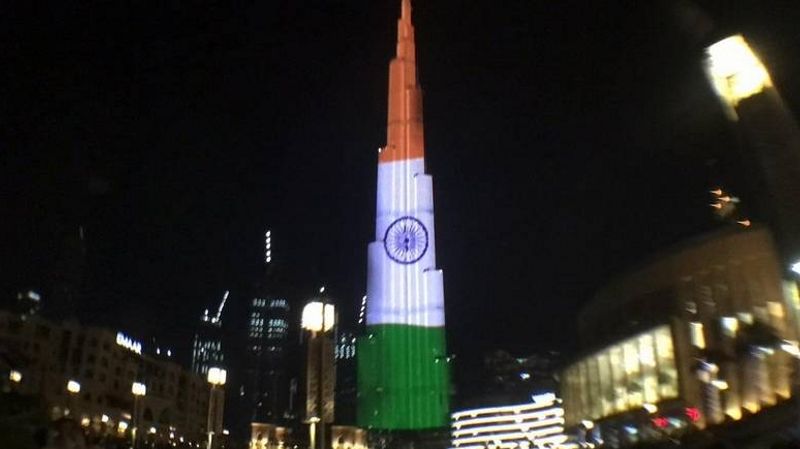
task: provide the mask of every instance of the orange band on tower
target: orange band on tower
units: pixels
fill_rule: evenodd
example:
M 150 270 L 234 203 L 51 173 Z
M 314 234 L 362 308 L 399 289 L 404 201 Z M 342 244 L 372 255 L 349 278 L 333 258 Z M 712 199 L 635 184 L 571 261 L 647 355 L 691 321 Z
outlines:
M 414 30 L 411 18 L 411 6 L 409 0 L 403 0 L 401 17 L 398 21 L 398 37 L 396 57 L 390 62 L 387 134 L 387 145 L 380 154 L 379 162 L 384 162 L 420 158 L 424 157 L 424 148 L 422 94 L 417 78 L 415 55 Z

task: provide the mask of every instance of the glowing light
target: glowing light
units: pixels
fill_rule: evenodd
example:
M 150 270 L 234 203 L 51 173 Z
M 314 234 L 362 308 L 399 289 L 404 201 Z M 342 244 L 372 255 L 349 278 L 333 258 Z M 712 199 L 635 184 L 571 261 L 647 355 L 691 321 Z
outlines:
M 751 221 L 748 219 L 743 220 L 737 221 L 737 223 L 745 227 L 747 227 L 751 226 Z
M 735 337 L 738 330 L 738 320 L 734 317 L 721 317 L 721 323 L 724 334 L 730 337 Z
M 699 322 L 689 322 L 691 338 L 692 345 L 703 350 L 706 346 L 703 329 L 703 324 Z
M 108 423 L 110 418 L 109 417 L 108 415 L 103 414 L 101 417 L 101 422 L 104 423 Z
M 116 336 L 116 344 L 125 348 L 137 354 L 141 354 L 142 348 L 141 343 L 134 340 L 128 337 L 119 331 Z
M 155 434 L 157 430 L 156 429 L 155 427 L 150 427 L 149 431 L 148 432 L 148 433 L 153 434 Z
M 335 321 L 335 307 L 331 304 L 324 304 L 318 301 L 314 301 L 307 304 L 304 308 L 302 313 L 301 324 L 304 329 L 315 332 L 324 331 L 328 331 L 333 328 Z
M 594 422 L 590 420 L 582 420 L 581 423 L 585 429 L 590 430 L 594 428 Z
M 121 434 L 122 433 L 126 431 L 129 425 L 126 421 L 120 421 L 118 424 L 118 430 Z
M 86 417 L 83 417 L 81 420 L 81 426 L 86 427 L 88 427 L 91 423 L 91 422 L 90 418 Z
M 137 382 L 133 382 L 131 391 L 134 396 L 144 396 L 146 395 L 146 391 L 147 389 L 145 384 Z
M 81 386 L 78 382 L 73 380 L 69 380 L 66 387 L 68 392 L 75 394 L 79 393 L 81 390 Z
M 525 380 L 527 380 L 531 378 L 531 376 L 529 373 L 525 372 L 519 374 L 520 379 Z
M 533 402 L 527 403 L 459 411 L 452 414 L 453 420 L 451 424 L 453 440 L 453 446 L 464 449 L 476 446 L 484 449 L 488 447 L 516 449 L 548 446 L 548 444 L 567 440 L 563 434 L 565 421 L 563 408 L 556 405 L 559 400 L 551 393 L 532 396 Z
M 207 379 L 209 384 L 213 386 L 220 386 L 225 385 L 227 376 L 226 370 L 221 368 L 213 367 L 208 369 L 208 374 Z
M 797 341 L 789 340 L 784 340 L 781 344 L 781 349 L 783 350 L 792 356 L 796 358 L 800 358 L 800 348 Z
M 23 377 L 21 372 L 16 370 L 11 370 L 9 373 L 9 380 L 14 383 L 19 383 L 21 382 Z
M 697 422 L 700 418 L 700 412 L 698 408 L 694 407 L 687 407 L 684 411 L 687 417 L 693 422 Z
M 729 387 L 728 382 L 724 380 L 718 379 L 716 379 L 711 381 L 711 385 L 720 390 L 727 390 Z
M 559 407 L 560 408 L 552 408 L 530 413 L 525 413 L 501 414 L 484 417 L 471 417 L 468 419 L 460 419 L 455 422 L 459 426 L 465 426 L 477 424 L 511 422 L 521 422 L 525 420 L 543 418 L 549 416 L 555 416 L 557 417 L 565 415 L 563 409 Z
M 661 429 L 665 428 L 669 425 L 669 421 L 667 418 L 663 417 L 656 417 L 651 420 L 654 426 Z
M 650 403 L 645 403 L 644 405 L 643 403 L 643 408 L 650 414 L 655 414 L 658 410 L 658 409 L 657 405 Z
M 734 107 L 742 100 L 759 93 L 772 85 L 770 77 L 767 70 L 741 35 L 734 35 L 720 41 L 707 48 L 706 69 L 707 75 L 717 94 L 727 105 Z

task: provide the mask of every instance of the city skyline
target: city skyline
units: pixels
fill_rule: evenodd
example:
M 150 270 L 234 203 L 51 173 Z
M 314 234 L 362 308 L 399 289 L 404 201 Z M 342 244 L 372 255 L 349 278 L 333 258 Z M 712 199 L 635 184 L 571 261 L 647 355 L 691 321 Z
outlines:
M 48 283 L 66 233 L 86 227 L 88 310 L 109 325 L 138 321 L 130 331 L 189 344 L 197 313 L 230 288 L 234 299 L 247 302 L 246 288 L 259 273 L 264 228 L 275 229 L 276 262 L 289 265 L 308 294 L 325 284 L 355 320 L 365 281 L 363 246 L 371 240 L 376 150 L 383 140 L 385 66 L 392 48 L 396 1 L 373 5 L 366 2 L 278 12 L 285 25 L 270 30 L 268 10 L 194 12 L 187 24 L 165 11 L 126 34 L 96 23 L 82 36 L 77 29 L 108 11 L 66 11 L 60 30 L 76 38 L 56 42 L 37 38 L 9 55 L 21 58 L 36 49 L 51 60 L 31 67 L 33 82 L 14 77 L 5 85 L 22 87 L 10 93 L 12 148 L 28 149 L 27 155 L 10 154 L 11 216 L 3 229 L 9 244 L 8 260 L 18 262 L 1 280 L 4 295 Z M 560 332 L 573 313 L 610 276 L 654 250 L 715 226 L 706 205 L 709 186 L 731 179 L 729 161 L 707 164 L 736 142 L 701 72 L 701 45 L 680 30 L 677 21 L 664 24 L 642 9 L 585 11 L 577 4 L 546 9 L 513 1 L 501 11 L 486 5 L 465 7 L 452 19 L 453 3 L 416 5 L 415 12 L 424 45 L 419 57 L 426 100 L 431 172 L 436 173 L 437 228 L 449 230 L 440 240 L 440 265 L 447 269 L 446 291 L 452 351 L 460 353 L 471 347 L 506 347 L 518 352 L 571 347 L 575 342 Z M 760 48 L 792 110 L 799 98 L 789 81 L 800 69 L 785 57 L 796 42 L 788 33 L 791 14 L 781 19 L 773 9 L 758 13 L 756 3 L 728 13 L 708 2 L 708 16 L 749 36 Z M 605 29 L 616 22 L 641 42 L 621 54 L 611 51 L 624 40 Z M 516 22 L 515 14 L 533 20 L 547 12 L 563 31 Z M 502 316 L 510 316 L 512 332 L 498 336 L 491 331 Z M 7 28 L 23 36 L 34 32 L 32 17 Z M 38 81 L 47 86 L 26 110 L 21 107 Z M 103 57 L 129 47 L 118 65 L 103 65 Z M 308 21 L 327 42 L 291 27 Z M 593 23 L 596 43 L 577 32 L 579 26 Z M 751 21 L 747 30 L 739 17 L 749 14 L 774 20 Z M 498 308 L 487 313 L 481 307 L 485 298 L 493 297 Z M 575 51 L 587 48 L 588 62 L 573 61 Z M 54 65 L 52 84 L 40 73 Z M 296 81 L 277 80 L 294 73 Z M 616 121 L 615 111 L 630 121 Z

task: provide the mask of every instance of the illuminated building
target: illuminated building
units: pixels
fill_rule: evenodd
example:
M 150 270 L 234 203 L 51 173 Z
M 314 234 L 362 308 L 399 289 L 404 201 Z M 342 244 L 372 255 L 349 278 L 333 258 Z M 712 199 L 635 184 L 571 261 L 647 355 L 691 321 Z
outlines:
M 495 449 L 562 448 L 575 446 L 567 443 L 568 439 L 564 432 L 565 428 L 564 410 L 554 393 L 545 393 L 532 396 L 528 402 L 517 404 L 496 406 L 462 410 L 452 414 L 451 431 L 453 449 Z
M 345 331 L 339 331 L 336 336 L 334 353 L 336 361 L 336 383 L 335 394 L 336 410 L 335 414 L 337 424 L 353 425 L 356 421 L 357 393 L 357 363 L 356 338 L 353 333 Z
M 766 67 L 741 35 L 734 35 L 721 40 L 709 46 L 706 50 L 705 67 L 708 78 L 726 113 L 741 134 L 744 145 L 741 164 L 747 170 L 746 177 L 751 198 L 748 202 L 755 212 L 755 218 L 768 223 L 775 234 L 778 250 L 782 258 L 783 268 L 788 272 L 792 265 L 800 261 L 800 209 L 797 205 L 797 199 L 800 195 L 800 130 L 792 114 L 784 103 L 774 85 Z
M 357 427 L 337 425 L 335 426 L 331 426 L 331 449 L 368 449 L 367 435 L 366 431 Z
M 277 278 L 273 245 L 273 231 L 267 230 L 264 237 L 264 275 L 258 284 L 255 295 L 248 306 L 244 383 L 242 392 L 245 400 L 245 407 L 249 412 L 248 421 L 270 424 L 280 424 L 295 417 L 297 382 L 290 368 L 294 364 L 295 350 L 291 345 L 290 336 L 291 310 L 289 301 L 282 293 L 286 288 Z
M 97 327 L 83 326 L 74 321 L 58 323 L 37 316 L 25 316 L 0 310 L 0 352 L 9 355 L 16 365 L 12 367 L 20 381 L 14 387 L 18 393 L 37 398 L 53 419 L 68 415 L 86 426 L 91 432 L 130 438 L 135 401 L 132 387 L 135 382 L 146 386 L 146 395 L 141 398 L 139 410 L 140 428 L 156 429 L 143 440 L 159 445 L 170 444 L 169 433 L 194 445 L 205 441 L 206 424 L 209 388 L 204 378 L 180 366 L 171 358 L 155 356 L 137 340 L 123 333 Z M 0 373 L 8 379 L 9 373 Z
M 368 246 L 366 329 L 358 344 L 358 424 L 364 428 L 389 431 L 402 430 L 443 429 L 448 425 L 449 401 L 449 371 L 446 354 L 443 282 L 442 271 L 436 268 L 432 177 L 425 173 L 422 107 L 422 92 L 417 79 L 414 33 L 410 0 L 403 0 L 398 27 L 397 53 L 390 64 L 389 81 L 387 143 L 379 153 L 375 241 Z
M 287 348 L 289 333 L 289 303 L 285 298 L 271 297 L 254 298 L 251 303 L 248 326 L 247 343 L 248 361 L 246 390 L 250 395 L 250 400 L 254 421 L 266 423 L 277 423 L 289 410 L 289 402 L 290 388 L 287 370 Z
M 223 348 L 222 314 L 229 294 L 226 290 L 215 316 L 209 316 L 209 311 L 206 309 L 201 319 L 193 341 L 192 358 L 192 371 L 204 376 L 208 373 L 208 369 L 212 367 L 220 367 L 225 366 L 225 362 Z
M 282 449 L 287 446 L 288 438 L 288 428 L 271 424 L 255 422 L 251 424 L 251 435 L 249 449 Z
M 791 376 L 797 351 L 797 328 L 791 312 L 799 307 L 796 289 L 785 289 L 780 260 L 769 230 L 755 225 L 747 231 L 721 231 L 693 240 L 657 256 L 606 285 L 579 315 L 579 334 L 586 347 L 585 354 L 567 366 L 560 375 L 567 427 L 574 429 L 591 422 L 591 436 L 611 447 L 626 446 L 740 419 L 786 400 L 791 394 Z

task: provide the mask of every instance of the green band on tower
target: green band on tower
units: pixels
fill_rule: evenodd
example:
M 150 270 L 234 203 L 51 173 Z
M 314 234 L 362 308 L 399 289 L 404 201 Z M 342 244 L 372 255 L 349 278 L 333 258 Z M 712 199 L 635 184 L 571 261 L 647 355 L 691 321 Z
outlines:
M 444 328 L 433 328 L 392 324 L 368 326 L 366 335 L 360 338 L 357 347 L 359 376 L 358 383 L 359 398 L 358 425 L 369 428 L 395 430 L 440 428 L 449 425 L 449 364 L 447 359 Z

